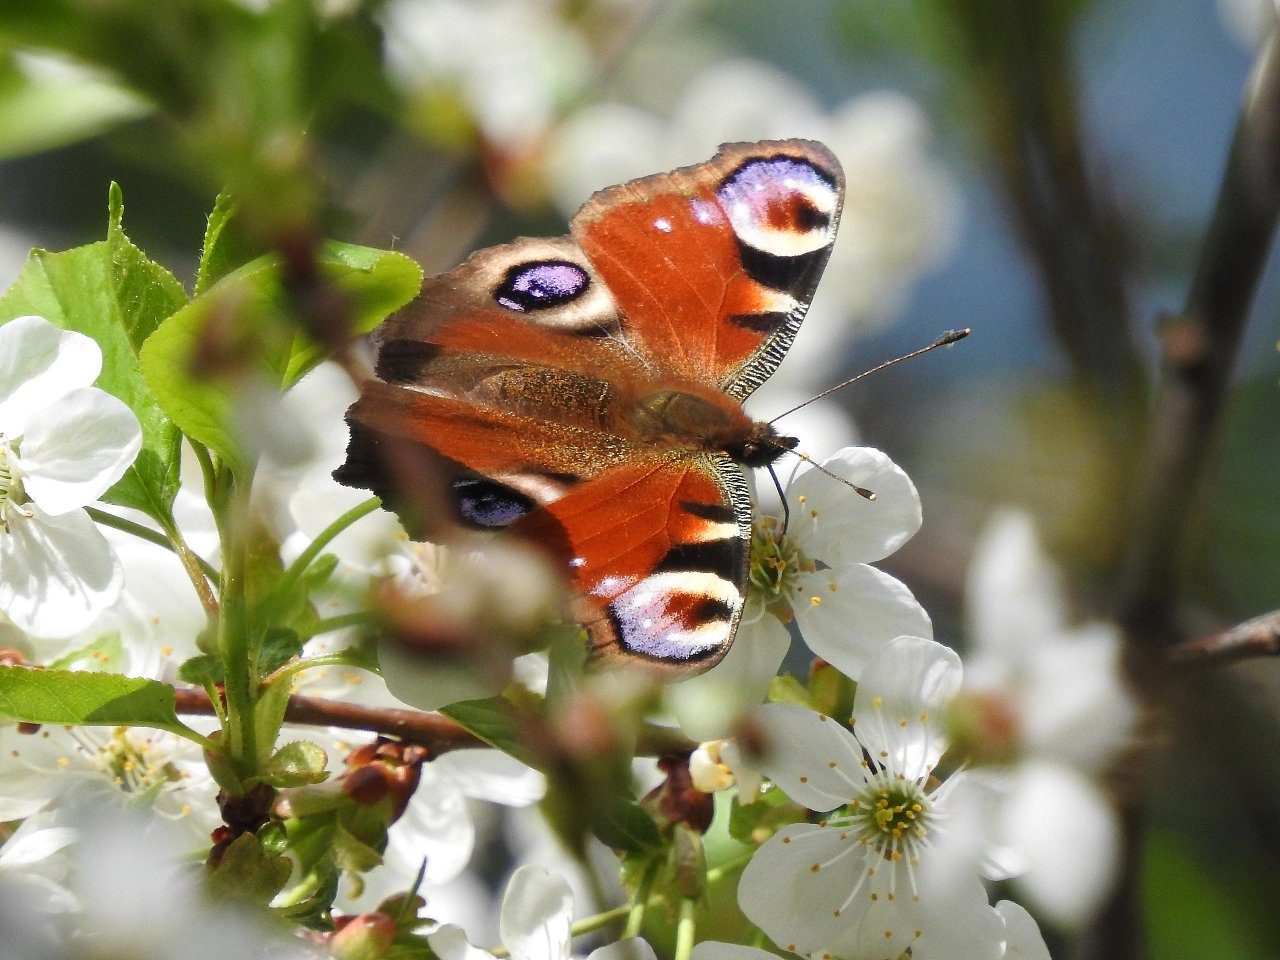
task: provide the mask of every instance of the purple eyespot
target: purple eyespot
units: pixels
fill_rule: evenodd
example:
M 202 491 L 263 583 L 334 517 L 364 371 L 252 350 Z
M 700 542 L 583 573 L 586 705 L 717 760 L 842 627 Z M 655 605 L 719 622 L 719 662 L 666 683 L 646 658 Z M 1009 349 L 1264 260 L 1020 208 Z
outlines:
M 568 261 L 543 261 L 517 265 L 509 270 L 494 294 L 499 305 L 520 312 L 526 312 L 557 307 L 577 299 L 586 290 L 590 278 L 582 268 Z
M 536 503 L 529 497 L 502 484 L 483 478 L 456 478 L 453 483 L 458 509 L 463 520 L 471 525 L 485 529 L 500 529 L 510 525 L 536 507 Z

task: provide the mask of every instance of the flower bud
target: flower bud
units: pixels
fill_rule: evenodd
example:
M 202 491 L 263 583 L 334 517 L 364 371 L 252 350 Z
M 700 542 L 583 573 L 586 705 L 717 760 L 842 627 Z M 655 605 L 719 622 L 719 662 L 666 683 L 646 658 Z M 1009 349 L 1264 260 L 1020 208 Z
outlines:
M 391 945 L 396 933 L 396 926 L 391 917 L 381 913 L 369 913 L 345 919 L 330 941 L 330 954 L 340 960 L 376 960 L 384 955 Z

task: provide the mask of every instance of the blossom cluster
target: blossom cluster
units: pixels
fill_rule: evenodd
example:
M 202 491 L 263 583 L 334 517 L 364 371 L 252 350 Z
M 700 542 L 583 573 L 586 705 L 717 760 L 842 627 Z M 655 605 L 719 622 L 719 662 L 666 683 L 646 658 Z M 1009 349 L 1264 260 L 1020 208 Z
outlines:
M 1121 678 L 1115 626 L 1072 621 L 1059 574 L 1040 549 L 1031 517 L 1012 508 L 993 517 L 971 563 L 968 637 L 942 636 L 908 584 L 881 568 L 923 525 L 922 501 L 909 475 L 881 450 L 847 444 L 847 416 L 828 410 L 823 431 L 798 421 L 807 451 L 773 502 L 762 478 L 753 518 L 748 593 L 732 647 L 712 670 L 674 684 L 640 671 L 592 672 L 561 569 L 514 536 L 418 542 L 379 501 L 334 481 L 351 439 L 343 417 L 359 395 L 356 352 L 316 318 L 343 311 L 342 335 L 366 333 L 418 294 L 422 271 L 400 253 L 338 244 L 249 259 L 227 241 L 235 203 L 219 198 L 192 293 L 125 238 L 115 191 L 105 242 L 32 259 L 0 303 L 0 930 L 22 958 L 331 956 L 346 960 L 568 960 L 579 936 L 620 931 L 592 960 L 766 960 L 781 953 L 844 960 L 1048 958 L 1032 912 L 990 893 L 994 881 L 1064 934 L 1094 917 L 1118 871 L 1118 827 L 1105 780 L 1138 720 Z M 722 141 L 803 135 L 828 142 L 848 171 L 848 198 L 829 273 L 786 367 L 750 401 L 762 410 L 790 406 L 788 370 L 819 380 L 834 372 L 851 335 L 892 322 L 912 285 L 954 242 L 958 202 L 953 182 L 931 156 L 923 111 L 904 94 L 873 92 L 828 109 L 792 77 L 745 57 L 680 69 L 676 29 L 636 54 L 647 78 L 678 71 L 679 96 L 660 97 L 621 70 L 607 100 L 583 100 L 604 58 L 592 23 L 539 0 L 391 0 L 379 7 L 387 75 L 438 141 L 474 137 L 495 193 L 572 210 L 603 185 L 704 158 Z M 608 0 L 595 7 L 624 20 L 631 4 Z M 270 0 L 244 0 L 246 16 L 271 12 Z M 323 17 L 342 18 L 343 2 L 324 2 Z
M 973 659 L 966 676 L 956 652 L 932 639 L 931 620 L 904 584 L 872 565 L 896 551 L 921 525 L 920 499 L 905 472 L 878 450 L 848 447 L 816 469 L 799 469 L 785 488 L 789 517 L 758 516 L 752 548 L 752 591 L 737 641 L 724 661 L 706 674 L 662 690 L 656 708 L 701 746 L 675 767 L 664 761 L 657 821 L 681 826 L 698 821 L 671 774 L 680 768 L 692 793 L 723 793 L 736 811 L 771 810 L 757 825 L 735 895 L 744 916 L 784 952 L 844 958 L 1048 956 L 1031 917 L 1012 901 L 991 905 L 982 880 L 1014 878 L 1040 914 L 1067 928 L 1094 912 L 1116 869 L 1116 825 L 1098 779 L 1134 724 L 1133 709 L 1118 680 L 1116 631 L 1105 624 L 1069 626 L 1055 569 L 1039 552 L 1029 518 L 1013 511 L 996 518 L 974 561 L 970 600 Z M 4 610 L 10 625 L 8 661 L 177 681 L 199 650 L 200 603 L 174 553 L 109 525 L 100 531 L 83 509 L 124 474 L 140 446 L 137 422 L 125 406 L 91 384 L 101 363 L 94 341 L 26 315 L 0 327 L 15 363 L 0 410 L 6 424 Z M 105 935 L 92 851 L 121 840 L 128 817 L 104 827 L 87 814 L 92 796 L 145 806 L 166 825 L 166 843 L 191 850 L 209 842 L 228 857 L 230 816 L 195 737 L 131 726 L 0 726 L 0 819 L 22 824 L 0 850 L 0 881 L 43 919 L 35 940 Z M 349 657 L 362 644 L 357 613 L 379 583 L 406 603 L 441 603 L 418 610 L 445 632 L 513 629 L 544 619 L 555 584 L 534 558 L 477 545 L 484 557 L 409 541 L 390 514 L 365 511 L 327 543 L 338 566 L 313 588 L 311 603 L 336 626 L 306 642 L 293 663 L 309 665 L 298 692 L 366 706 L 432 708 L 486 696 L 513 682 L 530 696 L 550 695 L 546 665 L 527 655 L 499 675 L 432 654 L 415 659 L 394 631 L 378 641 L 384 679 Z M 378 942 L 389 902 L 425 894 L 433 921 L 461 920 L 480 932 L 492 929 L 475 901 L 453 903 L 477 842 L 476 802 L 528 806 L 548 790 L 543 775 L 497 749 L 469 749 L 437 756 L 335 727 L 326 732 L 285 726 L 280 743 L 304 739 L 346 765 L 326 782 L 283 790 L 271 816 L 300 824 L 324 811 L 391 798 L 378 853 L 344 862 L 335 905 L 372 918 L 296 950 L 333 949 L 358 935 Z M 282 558 L 306 554 L 334 517 L 360 505 L 328 476 L 343 449 L 325 436 L 355 394 L 338 369 L 322 366 L 290 395 L 313 415 L 310 460 L 261 466 L 261 495 L 284 501 L 276 517 Z M 568 957 L 574 899 L 565 880 L 530 862 L 513 875 L 501 908 L 500 934 L 513 956 Z M 778 686 L 793 628 L 819 660 L 809 685 Z M 213 559 L 220 554 L 208 506 L 192 502 L 183 511 L 187 540 Z M 461 927 L 444 922 L 426 937 L 438 957 L 477 957 Z M 762 950 L 709 939 L 694 951 L 701 960 L 750 960 Z M 56 519 L 74 511 L 86 534 L 68 549 Z M 857 682 L 851 701 L 824 694 L 833 675 Z M 610 946 L 639 958 L 653 953 L 643 939 Z M 182 901 L 193 922 L 212 923 L 199 901 Z M 650 889 L 640 887 L 632 910 L 641 919 Z M 506 581 L 507 592 L 485 593 L 492 577 Z M 608 677 L 583 677 L 583 696 Z M 299 896 L 285 887 L 275 894 L 282 905 Z M 875 492 L 874 500 L 852 494 L 847 484 Z M 508 592 L 513 579 L 523 585 L 525 600 Z M 295 874 L 310 855 L 292 852 Z M 607 697 L 627 696 L 613 678 Z

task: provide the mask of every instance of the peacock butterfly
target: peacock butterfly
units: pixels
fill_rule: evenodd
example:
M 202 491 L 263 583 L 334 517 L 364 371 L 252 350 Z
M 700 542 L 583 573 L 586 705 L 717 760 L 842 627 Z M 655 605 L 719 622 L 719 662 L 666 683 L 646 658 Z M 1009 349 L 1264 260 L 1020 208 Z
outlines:
M 725 655 L 738 627 L 748 582 L 752 503 L 742 467 L 767 466 L 797 443 L 747 416 L 740 405 L 777 367 L 801 325 L 834 241 L 843 197 L 843 175 L 837 159 L 819 142 L 789 140 L 725 145 L 710 161 L 614 186 L 596 193 L 572 219 L 569 237 L 528 238 L 480 251 L 449 273 L 426 280 L 419 299 L 379 328 L 376 374 L 346 415 L 352 431 L 347 460 L 334 474 L 341 483 L 372 490 L 398 511 L 411 533 L 422 532 L 405 503 L 406 472 L 395 451 L 407 449 L 441 468 L 446 502 L 458 520 L 472 527 L 507 530 L 544 546 L 562 563 L 577 593 L 575 615 L 587 631 L 595 664 L 640 663 L 676 678 L 706 671 Z

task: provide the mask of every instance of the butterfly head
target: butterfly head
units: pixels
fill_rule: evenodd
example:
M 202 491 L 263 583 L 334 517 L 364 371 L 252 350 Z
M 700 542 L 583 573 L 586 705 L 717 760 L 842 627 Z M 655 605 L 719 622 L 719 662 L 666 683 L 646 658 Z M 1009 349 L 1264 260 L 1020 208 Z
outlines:
M 780 434 L 772 425 L 762 422 L 752 422 L 750 433 L 739 443 L 726 450 L 731 458 L 745 466 L 752 468 L 761 468 L 768 467 L 786 453 L 795 449 L 798 444 L 798 438 Z

